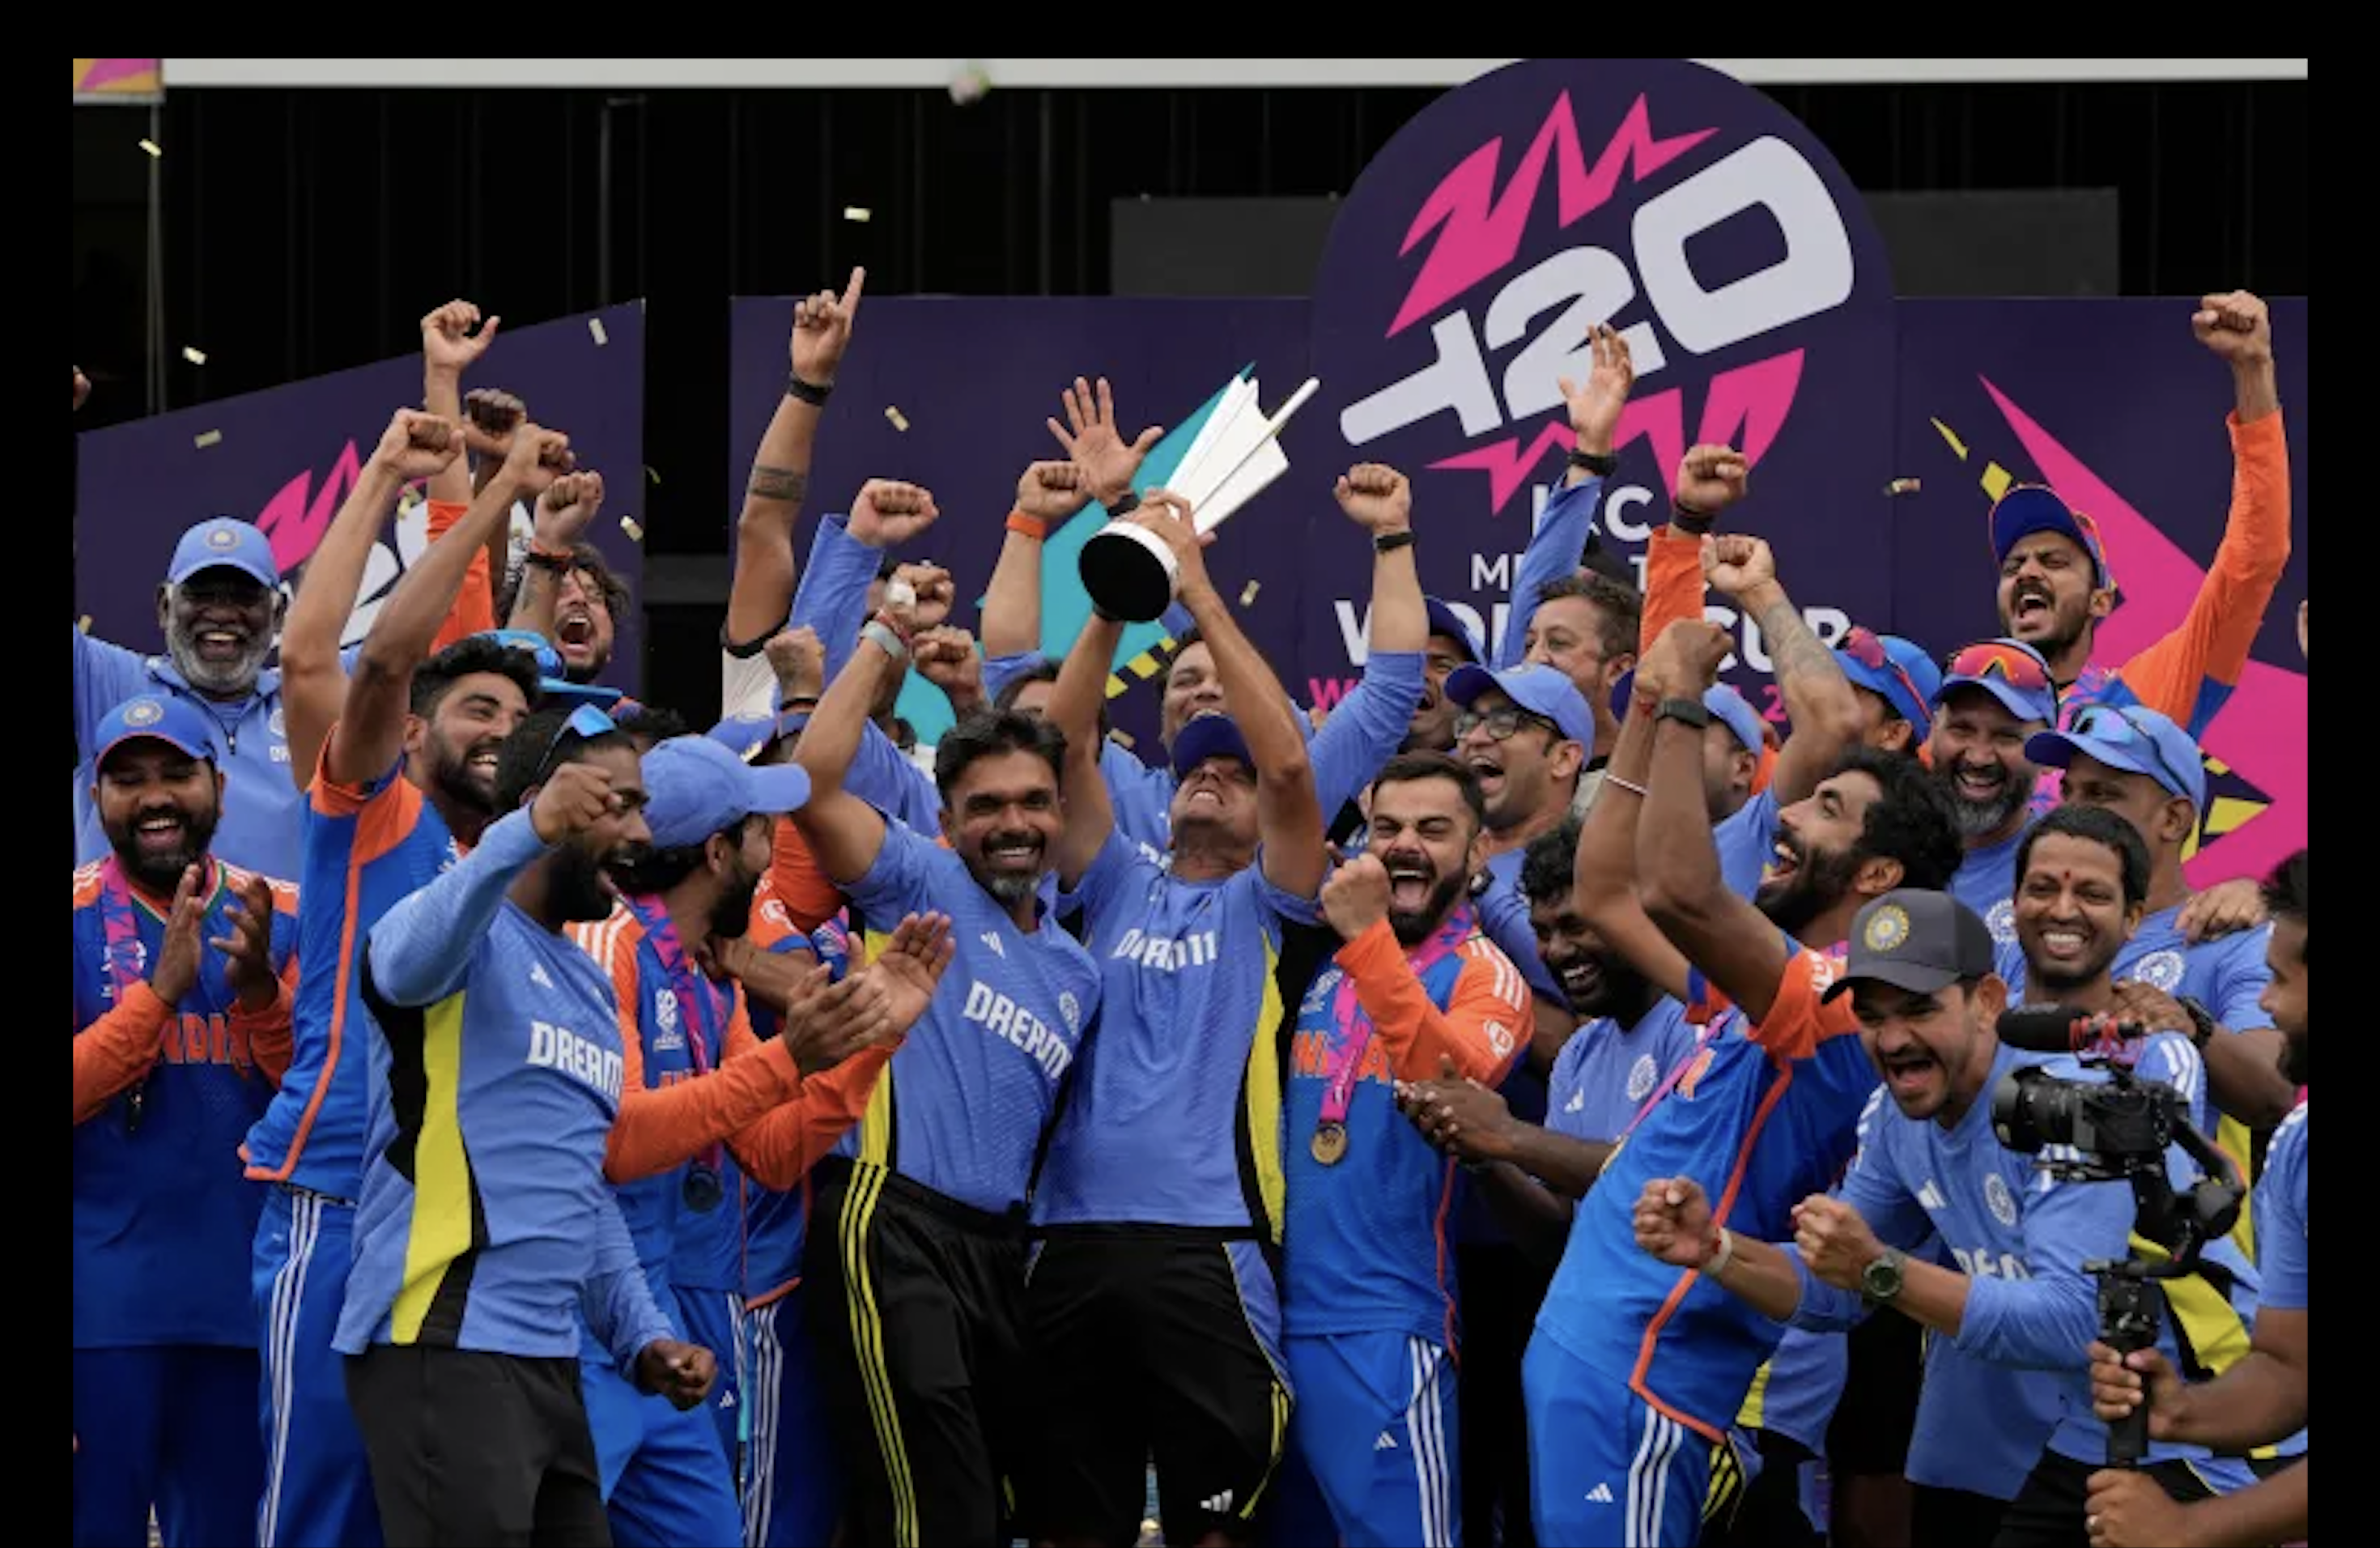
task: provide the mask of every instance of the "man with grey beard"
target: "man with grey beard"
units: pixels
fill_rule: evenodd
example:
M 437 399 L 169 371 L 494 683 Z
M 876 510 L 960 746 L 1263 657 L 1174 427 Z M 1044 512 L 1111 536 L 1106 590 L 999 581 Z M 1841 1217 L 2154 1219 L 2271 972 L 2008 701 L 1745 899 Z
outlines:
M 279 672 L 263 669 L 287 607 L 270 542 L 261 529 L 243 521 L 214 518 L 184 533 L 157 596 L 157 619 L 167 647 L 164 656 L 146 656 L 73 629 L 76 742 L 75 815 L 77 865 L 102 859 L 111 851 L 90 797 L 93 730 L 110 708 L 143 693 L 170 697 L 198 710 L 216 738 L 219 765 L 226 774 L 222 820 L 212 852 L 232 865 L 274 876 L 298 875 L 300 792 L 289 775 Z
M 2048 664 L 2039 652 L 2014 639 L 2001 638 L 1970 644 L 1952 654 L 1934 701 L 1934 720 L 1922 755 L 1948 796 L 1966 853 L 1962 864 L 1946 889 L 1985 920 L 1998 946 L 2010 946 L 2016 939 L 2011 905 L 2018 849 L 2035 815 L 2031 803 L 2039 771 L 2025 754 L 2026 738 L 2058 725 L 2057 697 Z

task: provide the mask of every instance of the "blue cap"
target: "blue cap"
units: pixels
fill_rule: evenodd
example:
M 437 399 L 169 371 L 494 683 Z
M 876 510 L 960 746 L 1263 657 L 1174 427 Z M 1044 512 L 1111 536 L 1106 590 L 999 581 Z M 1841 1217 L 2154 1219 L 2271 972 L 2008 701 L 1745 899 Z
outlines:
M 1924 731 L 1942 686 L 1940 669 L 1923 648 L 1901 636 L 1876 635 L 1886 661 L 1873 667 L 1849 652 L 1843 640 L 1836 642 L 1838 664 L 1852 685 L 1865 689 L 1884 698 L 1906 723 Z
M 1211 712 L 1193 717 L 1177 731 L 1171 750 L 1171 764 L 1177 778 L 1183 778 L 1209 758 L 1228 755 L 1254 767 L 1253 758 L 1235 722 L 1224 713 Z
M 2037 484 L 2015 484 L 2007 489 L 1994 505 L 1989 518 L 1995 561 L 2004 564 L 2009 552 L 2026 536 L 2047 530 L 2065 537 L 2084 550 L 2095 566 L 2095 586 L 2107 589 L 2115 585 L 2096 523 L 2087 516 L 2074 510 L 2050 488 Z
M 196 708 L 172 694 L 143 694 L 115 706 L 101 719 L 92 741 L 97 750 L 92 767 L 102 767 L 115 747 L 128 740 L 152 739 L 164 742 L 194 759 L 216 760 L 210 719 Z
M 550 706 L 586 704 L 608 710 L 624 701 L 622 690 L 594 684 L 579 684 L 566 680 L 564 659 L 545 637 L 532 630 L 505 628 L 483 631 L 475 636 L 531 653 L 540 677 L 539 691 L 541 705 Z
M 188 530 L 177 543 L 167 576 L 168 583 L 178 586 L 194 575 L 208 568 L 227 567 L 239 571 L 269 589 L 277 588 L 281 578 L 269 540 L 261 529 L 248 522 L 219 517 L 200 523 Z
M 807 721 L 809 712 L 786 712 L 776 714 L 739 714 L 723 719 L 705 732 L 708 738 L 724 747 L 743 762 L 749 762 L 759 756 L 773 737 L 795 734 Z
M 2058 719 L 2056 690 L 2048 664 L 2035 648 L 2010 638 L 1997 638 L 1972 644 L 1952 654 L 1934 701 L 1941 704 L 1952 689 L 1961 687 L 1978 687 L 1991 695 L 2021 722 L 2039 721 L 2054 726 Z
M 755 813 L 779 814 L 800 809 L 808 800 L 811 787 L 808 773 L 797 764 L 751 765 L 709 737 L 684 736 L 662 741 L 644 755 L 640 766 L 647 792 L 644 812 L 656 848 L 677 848 L 699 844 L 708 836 Z
M 1460 667 L 1449 676 L 1446 687 L 1447 698 L 1467 709 L 1489 689 L 1500 690 L 1518 707 L 1553 722 L 1562 737 L 1591 750 L 1596 740 L 1595 725 L 1586 701 L 1567 675 L 1542 664 L 1525 664 L 1494 672 L 1475 664 Z
M 2095 704 L 2082 709 L 2070 728 L 2037 733 L 2025 741 L 2025 756 L 2038 766 L 2066 768 L 2076 754 L 2086 755 L 2109 767 L 2147 775 L 2171 795 L 2189 799 L 2201 812 L 2205 808 L 2205 776 L 2200 748 L 2188 733 L 2162 713 L 2142 706 Z
M 1724 723 L 1743 749 L 1756 756 L 1764 750 L 1765 743 L 1762 729 L 1762 718 L 1733 687 L 1721 682 L 1706 690 L 1701 701 L 1714 717 Z M 1615 716 L 1621 713 L 1621 707 L 1615 707 Z
M 1425 601 L 1430 636 L 1445 635 L 1462 642 L 1471 663 L 1481 664 L 1487 660 L 1487 653 L 1476 631 L 1447 603 L 1433 596 L 1426 596 Z

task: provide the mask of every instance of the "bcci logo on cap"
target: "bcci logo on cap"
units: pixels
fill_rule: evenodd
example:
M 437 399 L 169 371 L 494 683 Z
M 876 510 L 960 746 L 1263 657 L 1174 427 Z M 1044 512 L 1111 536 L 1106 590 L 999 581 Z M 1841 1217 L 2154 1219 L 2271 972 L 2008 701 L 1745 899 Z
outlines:
M 1872 914 L 1863 932 L 1863 944 L 1870 952 L 1888 953 L 1895 950 L 1908 939 L 1911 926 L 1908 916 L 1899 905 L 1885 904 Z
M 1440 98 L 1404 128 L 1366 168 L 1336 219 L 1315 294 L 1313 355 L 1349 454 L 1394 464 L 1415 475 L 1416 505 L 1500 513 L 1527 482 L 1558 479 L 1572 435 L 1558 379 L 1587 380 L 1589 325 L 1609 322 L 1628 340 L 1636 382 L 1614 445 L 1645 440 L 1666 484 L 1691 443 L 1727 441 L 1757 463 L 1782 441 L 1795 402 L 1815 396 L 1840 415 L 1881 421 L 1891 413 L 1892 287 L 1883 246 L 1851 183 L 1815 136 L 1767 96 L 1721 74 L 1682 60 L 1528 61 L 1491 72 Z M 1822 446 L 1800 454 L 1812 480 L 1829 475 Z M 1525 519 L 1507 540 L 1515 550 L 1529 535 Z
M 125 708 L 123 718 L 127 727 L 146 727 L 156 724 L 162 720 L 164 713 L 163 705 L 155 700 L 143 698 L 133 701 Z
M 240 536 L 237 530 L 227 525 L 218 525 L 208 531 L 204 541 L 207 547 L 217 552 L 229 552 L 239 546 Z

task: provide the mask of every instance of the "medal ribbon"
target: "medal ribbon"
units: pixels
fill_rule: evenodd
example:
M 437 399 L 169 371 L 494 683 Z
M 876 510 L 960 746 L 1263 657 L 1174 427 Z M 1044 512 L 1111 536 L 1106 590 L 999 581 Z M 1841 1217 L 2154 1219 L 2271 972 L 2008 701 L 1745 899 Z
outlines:
M 114 1005 L 122 1006 L 132 986 L 145 981 L 140 969 L 144 956 L 129 889 L 119 859 L 112 853 L 102 863 L 98 903 L 103 931 L 107 973 L 114 991 Z M 146 1076 L 127 1091 L 128 1124 L 137 1127 L 145 1102 Z M 212 859 L 207 860 L 206 895 L 210 897 L 219 879 Z M 178 1006 L 168 1008 L 178 1013 Z
M 698 1077 L 711 1069 L 710 1047 L 711 1028 L 724 1023 L 725 1017 L 716 996 L 717 989 L 688 961 L 664 908 L 658 896 L 623 896 L 623 903 L 643 927 L 685 1014 L 689 1053 Z M 715 1142 L 706 1147 L 698 1159 L 717 1173 L 722 1160 L 722 1146 Z
M 1334 991 L 1332 1019 L 1344 1031 L 1330 1060 L 1320 1121 L 1323 1126 L 1342 1125 L 1352 1100 L 1353 1089 L 1374 1031 L 1373 1022 L 1358 1003 L 1352 979 L 1343 973 Z M 1435 932 L 1419 945 L 1407 952 L 1407 961 L 1417 977 L 1455 951 L 1475 932 L 1475 920 L 1469 901 L 1460 901 Z

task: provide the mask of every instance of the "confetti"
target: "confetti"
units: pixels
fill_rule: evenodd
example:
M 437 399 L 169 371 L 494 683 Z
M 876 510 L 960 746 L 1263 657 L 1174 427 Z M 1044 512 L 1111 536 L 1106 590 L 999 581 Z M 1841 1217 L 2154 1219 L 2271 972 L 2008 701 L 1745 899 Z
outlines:
M 1260 583 L 1252 579 L 1247 583 L 1240 596 L 1240 603 L 1244 608 L 1254 604 L 1259 591 Z
M 91 616 L 84 615 L 78 621 L 78 630 L 87 635 L 90 631 L 93 621 Z
M 162 147 L 150 139 L 144 138 L 138 142 L 140 149 L 152 158 L 161 158 L 163 153 Z
M 182 351 L 183 358 L 192 365 L 202 366 L 207 363 L 207 357 L 204 352 L 193 347 L 185 347 Z
M 632 518 L 623 515 L 620 519 L 620 526 L 625 534 L 633 542 L 641 542 L 645 530 Z
M 1888 483 L 1885 493 L 1889 497 L 1921 493 L 1922 481 L 1916 478 L 1904 478 L 1895 480 Z
M 898 432 L 906 433 L 910 427 L 909 422 L 897 407 L 888 406 L 885 410 L 885 416 Z
M 419 485 L 407 485 L 400 495 L 399 507 L 401 511 L 409 511 L 425 501 L 425 496 Z
M 1110 738 L 1128 752 L 1135 748 L 1135 740 L 1130 734 L 1121 729 L 1111 729 Z
M 194 445 L 197 449 L 205 449 L 212 446 L 223 441 L 223 434 L 218 429 L 200 433 L 194 438 Z
M 869 222 L 872 217 L 872 213 L 868 208 L 861 206 L 846 206 L 844 212 L 844 216 L 847 221 L 863 224 Z
M 590 317 L 588 322 L 589 331 L 597 346 L 601 347 L 608 345 L 608 336 L 601 321 L 599 317 Z
M 644 470 L 648 478 L 652 484 L 658 486 L 662 481 L 659 473 L 648 464 Z

